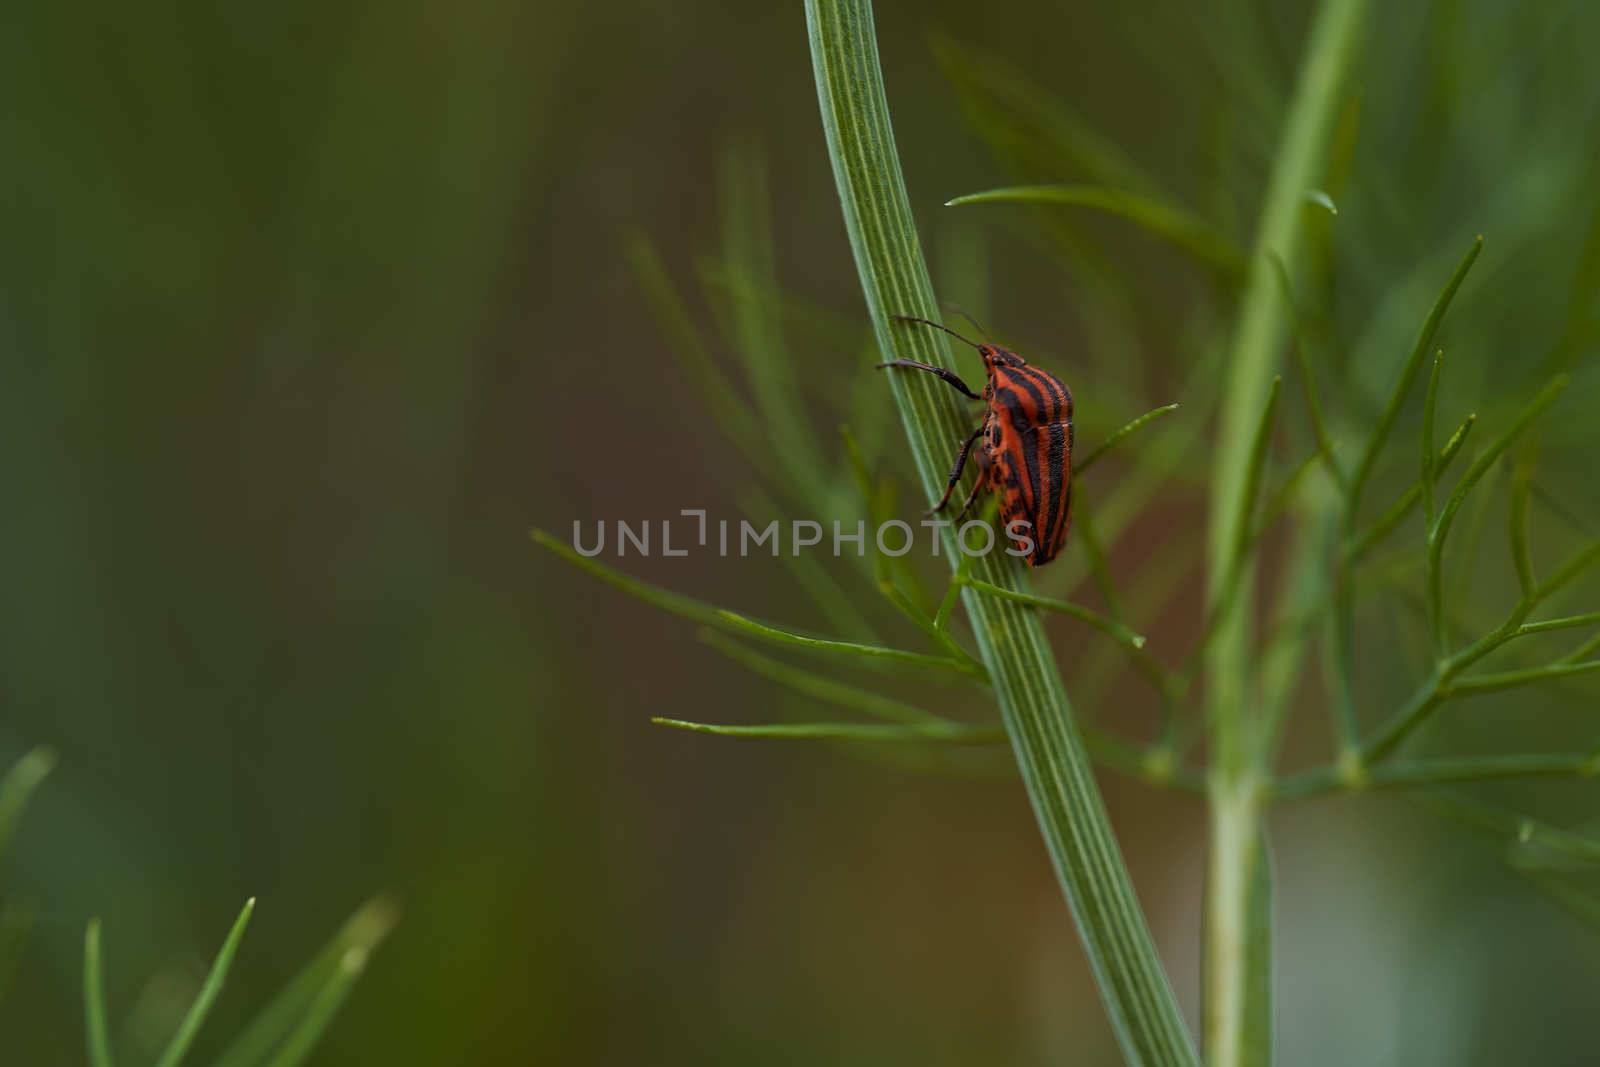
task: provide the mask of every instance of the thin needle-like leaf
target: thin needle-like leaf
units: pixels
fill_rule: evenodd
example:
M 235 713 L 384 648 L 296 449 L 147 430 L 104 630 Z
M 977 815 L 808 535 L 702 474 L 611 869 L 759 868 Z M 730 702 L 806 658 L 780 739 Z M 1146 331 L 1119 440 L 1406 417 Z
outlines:
M 1002 726 L 973 726 L 945 721 L 894 724 L 818 723 L 736 725 L 702 723 L 664 717 L 651 717 L 653 724 L 694 732 L 733 737 L 871 742 L 927 742 L 965 744 L 991 744 L 1005 742 L 1006 736 Z
M 760 446 L 763 438 L 749 403 L 732 388 L 727 377 L 716 364 L 653 243 L 642 233 L 634 233 L 627 241 L 626 256 L 673 353 L 704 394 L 718 423 L 745 455 L 757 458 L 768 452 Z
M 920 724 L 804 723 L 794 724 L 712 724 L 654 716 L 651 723 L 685 731 L 740 738 L 837 742 L 979 745 L 1002 744 L 1008 739 L 1002 726 L 978 726 L 944 721 Z M 1091 728 L 1085 731 L 1085 744 L 1097 762 L 1111 770 L 1152 784 L 1194 791 L 1203 789 L 1203 778 L 1192 772 L 1170 766 L 1152 765 L 1146 754 L 1109 733 Z
M 1081 605 L 1067 601 L 1041 597 L 1002 588 L 980 580 L 968 579 L 966 585 L 986 594 L 1033 607 L 1068 615 L 1079 620 L 1104 633 L 1131 650 L 1138 651 L 1144 649 L 1146 638 L 1122 624 Z
M 1430 618 L 1442 620 L 1442 554 L 1453 520 L 1469 493 L 1522 431 L 1551 405 L 1567 385 L 1567 378 L 1563 375 L 1550 382 L 1518 415 L 1512 422 L 1471 465 L 1453 491 L 1429 530 L 1428 539 L 1428 579 L 1427 590 Z
M 1037 185 L 1000 188 L 957 197 L 947 201 L 946 206 L 1002 202 L 1078 206 L 1122 217 L 1196 258 L 1205 265 L 1232 277 L 1242 273 L 1243 257 L 1231 241 L 1208 223 L 1181 207 L 1144 195 L 1110 187 L 1093 185 Z
M 1528 525 L 1531 482 L 1531 462 L 1519 461 L 1515 466 L 1513 472 L 1508 520 L 1509 528 L 1508 535 L 1514 564 L 1523 596 L 1530 597 L 1535 593 L 1538 585 L 1533 565 Z
M 1483 247 L 1483 238 L 1479 236 L 1461 260 L 1427 316 L 1382 414 L 1364 448 L 1351 479 L 1348 512 L 1353 524 L 1364 487 L 1371 474 L 1375 461 L 1396 421 L 1405 398 L 1421 367 L 1425 354 L 1432 346 L 1433 339 L 1456 293 Z
M 1274 252 L 1269 256 L 1291 318 L 1291 335 L 1293 342 L 1293 350 L 1300 373 L 1303 393 L 1319 454 L 1336 483 L 1343 489 L 1346 484 L 1346 477 L 1335 456 L 1330 438 L 1328 434 L 1314 374 L 1302 333 L 1301 319 L 1287 267 L 1281 256 Z
M 305 1014 L 287 1036 L 282 1046 L 268 1063 L 268 1067 L 299 1067 L 315 1048 L 367 965 L 370 955 L 366 947 L 350 946 L 338 960 L 332 978 L 316 993 Z
M 1555 777 L 1587 777 L 1595 775 L 1600 768 L 1593 756 L 1562 753 L 1542 754 L 1429 758 L 1380 762 L 1368 766 L 1360 783 L 1352 783 L 1337 766 L 1326 766 L 1287 776 L 1274 782 L 1270 794 L 1277 800 L 1299 800 L 1334 792 L 1363 788 L 1412 788 L 1504 779 Z
M 571 546 L 542 530 L 534 529 L 529 532 L 533 541 L 595 577 L 625 593 L 671 614 L 708 625 L 723 625 L 719 608 L 632 578 L 614 569 L 582 555 Z
M 262 1009 L 211 1067 L 261 1067 L 274 1052 L 287 1048 L 293 1035 L 311 1033 L 306 1027 L 308 1020 L 317 1034 L 326 1026 L 326 1019 L 319 1023 L 313 1018 L 329 987 L 340 984 L 341 964 L 353 950 L 364 960 L 385 939 L 398 920 L 400 910 L 389 897 L 378 897 L 363 904 L 341 927 L 329 942 Z
M 252 897 L 245 903 L 228 934 L 204 981 L 196 998 L 167 1047 L 157 1062 L 156 1067 L 178 1067 L 188 1051 L 221 991 L 243 935 L 253 912 L 256 899 Z
M 1364 532 L 1353 540 L 1347 552 L 1347 560 L 1352 564 L 1362 558 L 1397 528 L 1417 505 L 1422 495 L 1422 485 L 1414 483 Z M 1444 475 L 1464 444 L 1477 418 L 1475 413 L 1467 416 L 1440 452 L 1435 468 L 1435 479 Z
M 5 857 L 21 816 L 35 790 L 54 768 L 57 758 L 54 750 L 46 747 L 37 747 L 26 753 L 15 762 L 0 781 L 0 857 Z
M 88 924 L 85 937 L 84 968 L 84 995 L 87 1053 L 91 1067 L 114 1067 L 110 1048 L 101 957 L 101 926 L 99 918 L 92 918 Z
M 980 664 L 943 656 L 935 656 L 887 647 L 812 637 L 760 623 L 733 612 L 723 610 L 716 613 L 718 622 L 737 631 L 771 642 L 826 653 L 870 659 L 878 659 L 932 669 L 959 673 L 983 680 L 985 673 Z
M 1539 667 L 1480 675 L 1459 680 L 1444 689 L 1444 696 L 1465 696 L 1496 692 L 1529 685 L 1557 678 L 1593 672 L 1600 669 L 1600 659 L 1575 663 L 1557 663 Z
M 809 698 L 844 707 L 887 721 L 903 723 L 925 723 L 936 718 L 922 709 L 803 670 L 755 652 L 713 630 L 705 629 L 700 632 L 701 640 L 720 653 L 754 673 Z
M 1443 363 L 1443 351 L 1439 350 L 1435 355 L 1425 395 L 1421 448 L 1421 471 L 1420 476 L 1426 528 L 1431 531 L 1436 516 L 1434 427 L 1438 387 Z M 1440 598 L 1429 595 L 1427 602 L 1429 627 L 1436 657 L 1446 655 L 1446 638 Z M 1428 573 L 1424 584 L 1430 591 L 1440 587 L 1434 570 L 1439 564 L 1439 557 L 1430 552 L 1427 556 Z
M 1597 541 L 1580 550 L 1560 566 L 1546 579 L 1536 589 L 1532 599 L 1537 602 L 1548 599 L 1563 588 L 1576 580 L 1600 562 L 1600 541 Z
M 1522 624 L 1517 631 L 1521 635 L 1583 627 L 1600 623 L 1600 611 Z
M 1077 477 L 1083 474 L 1112 448 L 1129 435 L 1158 418 L 1179 408 L 1179 403 L 1172 403 L 1149 411 L 1124 425 L 1110 435 L 1096 448 L 1080 461 L 1073 464 L 1073 476 Z

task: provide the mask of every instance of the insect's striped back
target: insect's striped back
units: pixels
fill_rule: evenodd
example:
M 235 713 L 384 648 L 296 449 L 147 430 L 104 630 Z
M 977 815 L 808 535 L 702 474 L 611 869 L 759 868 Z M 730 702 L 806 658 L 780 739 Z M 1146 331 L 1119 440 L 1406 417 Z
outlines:
M 990 407 L 992 415 L 990 454 L 1002 499 L 1002 517 L 1006 524 L 1019 519 L 1028 522 L 1034 550 L 1028 561 L 1034 566 L 1049 562 L 1058 553 L 1070 522 L 1071 486 L 1071 454 L 1073 443 L 1073 399 L 1069 389 L 1055 376 L 1017 360 L 1015 366 L 996 361 L 990 365 Z

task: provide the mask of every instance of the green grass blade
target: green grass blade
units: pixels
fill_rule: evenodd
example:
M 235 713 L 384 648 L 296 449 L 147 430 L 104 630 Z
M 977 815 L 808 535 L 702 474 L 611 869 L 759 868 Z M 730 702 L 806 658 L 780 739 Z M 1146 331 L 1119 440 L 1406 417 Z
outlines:
M 1398 416 L 1404 401 L 1422 365 L 1423 358 L 1432 345 L 1433 339 L 1456 293 L 1483 247 L 1483 238 L 1479 235 L 1460 261 L 1427 316 L 1381 416 L 1366 444 L 1351 479 L 1349 513 L 1353 524 L 1364 487 L 1371 474 L 1377 458 Z
M 961 594 L 983 660 L 988 668 L 1023 780 L 1123 1051 L 1131 1062 L 1185 1066 L 1198 1062 L 1125 867 L 1041 623 L 1025 607 L 967 589 Z M 950 367 L 949 344 L 936 331 L 899 329 L 891 315 L 937 316 L 937 306 L 921 251 L 891 130 L 870 6 L 865 0 L 807 0 L 807 23 L 823 125 L 850 242 L 882 358 L 906 357 Z M 949 441 L 970 427 L 965 413 L 931 376 L 892 375 L 887 381 L 901 415 L 924 493 L 935 494 L 943 488 Z M 972 578 L 1021 592 L 1022 575 L 1015 561 L 993 552 L 972 564 Z
M 187 1053 L 222 989 L 241 940 L 254 909 L 255 900 L 252 896 L 243 906 L 210 969 L 195 1000 L 181 1022 L 178 1029 L 157 1062 L 156 1067 L 178 1067 Z
M 1243 256 L 1227 237 L 1188 210 L 1153 197 L 1106 186 L 1084 185 L 1037 185 L 1000 188 L 957 197 L 947 201 L 946 207 L 988 203 L 1018 203 L 1075 206 L 1096 210 L 1124 218 L 1197 259 L 1204 265 L 1230 276 L 1242 273 Z
M 112 1067 L 114 1063 L 110 1049 L 101 954 L 101 924 L 97 917 L 88 922 L 85 938 L 83 987 L 87 1051 L 90 1067 Z
M 0 781 L 0 859 L 6 855 L 22 814 L 35 790 L 55 767 L 57 760 L 55 752 L 48 747 L 37 747 L 26 753 L 15 762 Z
M 1081 461 L 1073 464 L 1073 477 L 1080 477 L 1096 462 L 1125 438 L 1156 419 L 1179 408 L 1179 403 L 1172 403 L 1149 411 L 1122 426 L 1110 435 Z
M 736 725 L 710 724 L 663 717 L 651 717 L 653 724 L 694 732 L 733 737 L 864 742 L 927 742 L 961 744 L 989 744 L 1005 742 L 1006 736 L 1002 726 L 973 726 L 945 721 L 896 724 L 822 723 Z
M 707 629 L 700 632 L 701 641 L 753 673 L 809 698 L 857 711 L 873 717 L 896 723 L 924 723 L 936 721 L 936 717 L 922 709 L 803 670 L 755 652 L 713 630 Z
M 260 1067 L 274 1051 L 283 1048 L 300 1025 L 311 1016 L 320 996 L 329 986 L 338 983 L 341 962 L 353 950 L 367 956 L 385 939 L 398 920 L 398 907 L 388 897 L 378 897 L 366 903 L 351 916 L 334 936 L 290 982 L 274 996 L 229 1046 L 212 1067 Z

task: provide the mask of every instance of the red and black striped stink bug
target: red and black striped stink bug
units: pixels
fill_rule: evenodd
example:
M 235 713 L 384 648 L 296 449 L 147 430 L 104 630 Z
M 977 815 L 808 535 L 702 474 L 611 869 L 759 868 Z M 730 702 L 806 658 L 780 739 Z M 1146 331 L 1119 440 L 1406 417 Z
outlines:
M 1071 456 L 1074 438 L 1072 393 L 1055 375 L 1028 365 L 1022 357 L 995 345 L 972 342 L 946 327 L 926 319 L 896 315 L 895 320 L 935 327 L 977 350 L 983 361 L 987 380 L 982 394 L 975 393 L 954 372 L 918 361 L 898 359 L 877 366 L 902 367 L 932 372 L 970 398 L 983 401 L 988 406 L 981 424 L 962 444 L 943 495 L 929 513 L 943 510 L 959 480 L 974 445 L 981 440 L 980 457 L 984 468 L 955 521 L 960 522 L 986 486 L 999 493 L 1001 522 L 1010 532 L 1013 523 L 1024 523 L 1034 547 L 1024 560 L 1033 567 L 1047 563 L 1057 556 L 1071 521 Z

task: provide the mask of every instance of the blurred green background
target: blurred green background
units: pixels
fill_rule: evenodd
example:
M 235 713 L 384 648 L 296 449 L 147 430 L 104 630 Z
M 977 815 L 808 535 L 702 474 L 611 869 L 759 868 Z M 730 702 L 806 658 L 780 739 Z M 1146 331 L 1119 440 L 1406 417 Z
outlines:
M 829 750 L 662 732 L 649 715 L 741 722 L 773 718 L 774 690 L 705 649 L 691 628 L 595 583 L 529 543 L 530 526 L 753 510 L 751 461 L 723 439 L 669 350 L 623 251 L 645 233 L 709 337 L 739 311 L 716 284 L 731 197 L 764 185 L 777 273 L 799 313 L 769 317 L 795 367 L 830 484 L 847 485 L 832 428 L 852 418 L 883 469 L 906 472 L 881 380 L 865 373 L 867 332 L 817 117 L 801 6 L 468 3 L 24 5 L 0 44 L 2 574 L 9 609 L 0 615 L 0 761 L 47 743 L 61 755 L 10 852 L 5 892 L 34 901 L 40 919 L 0 1016 L 7 1063 L 82 1063 L 78 981 L 83 922 L 103 915 L 114 1035 L 135 1063 L 165 1032 L 245 896 L 261 901 L 228 989 L 197 1051 L 214 1051 L 364 898 L 388 889 L 405 913 L 315 1059 L 322 1063 L 1114 1063 L 1114 1044 L 1019 784 L 1002 774 L 934 774 Z M 1174 398 L 1203 411 L 1213 381 L 1189 373 L 1229 322 L 1227 286 L 1118 220 L 1004 207 L 943 210 L 948 197 L 1010 182 L 1081 180 L 1049 137 L 1047 94 L 1245 248 L 1309 9 L 1236 0 L 1218 5 L 880 3 L 877 21 L 907 180 L 943 290 L 1073 382 L 1090 435 Z M 1443 338 L 1454 360 L 1440 408 L 1500 421 L 1559 367 L 1575 379 L 1542 436 L 1540 484 L 1567 515 L 1541 508 L 1535 535 L 1553 547 L 1600 523 L 1594 479 L 1600 175 L 1600 11 L 1590 4 L 1444 0 L 1377 10 L 1359 66 L 1351 140 L 1307 327 L 1350 430 L 1374 412 L 1438 283 L 1475 232 L 1489 247 Z M 1505 870 L 1491 850 L 1395 797 L 1294 807 L 1277 819 L 1279 1024 L 1285 1064 L 1592 1063 L 1600 938 Z M 1108 803 L 1181 999 L 1196 1014 L 1204 812 L 1194 801 L 1107 778 Z M 1475 702 L 1432 737 L 1445 750 L 1593 746 L 1595 686 L 1575 683 L 1552 695 Z M 623 560 L 627 571 L 765 617 L 824 629 L 829 620 L 776 562 Z M 1171 531 L 1201 530 L 1202 454 L 1113 547 L 1117 571 L 1134 576 L 1163 558 Z M 1416 677 L 1417 625 L 1368 597 L 1363 662 L 1377 715 Z M 1600 814 L 1590 785 L 1497 788 L 1491 799 L 1568 824 Z M 1027 83 L 1033 118 L 996 121 L 960 68 Z M 1457 580 L 1493 620 L 1515 590 L 1499 552 Z M 1145 631 L 1176 645 L 1196 625 L 1193 587 Z M 1311 693 L 1290 759 L 1321 759 L 1326 733 Z M 1101 722 L 1145 714 L 1125 678 L 1103 691 Z M 845 564 L 836 581 L 882 619 L 870 581 Z M 1083 636 L 1052 621 L 1070 680 Z M 1414 476 L 1404 444 L 1382 476 L 1395 487 Z

